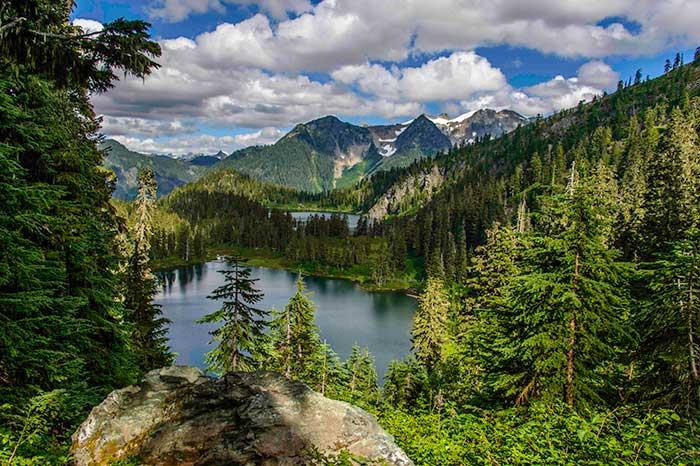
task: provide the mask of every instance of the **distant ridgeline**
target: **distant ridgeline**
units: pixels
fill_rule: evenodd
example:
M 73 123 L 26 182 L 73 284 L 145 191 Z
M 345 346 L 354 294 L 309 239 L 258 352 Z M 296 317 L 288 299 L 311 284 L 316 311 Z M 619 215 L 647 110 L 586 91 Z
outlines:
M 135 196 L 137 168 L 148 166 L 155 172 L 159 185 L 159 195 L 167 194 L 175 187 L 197 179 L 210 166 L 212 170 L 232 168 L 265 182 L 270 182 L 311 193 L 319 193 L 350 186 L 370 175 L 395 168 L 405 167 L 417 160 L 431 157 L 452 147 L 472 143 L 484 138 L 501 136 L 528 121 L 515 112 L 484 109 L 459 116 L 451 120 L 444 117 L 431 118 L 424 115 L 405 123 L 380 126 L 357 126 L 329 116 L 298 125 L 274 145 L 251 147 L 237 151 L 227 157 L 221 152 L 215 155 L 202 155 L 176 159 L 166 156 L 140 154 L 129 150 L 115 140 L 106 140 L 102 146 L 108 155 L 104 164 L 117 173 L 117 187 L 115 197 L 129 200 Z

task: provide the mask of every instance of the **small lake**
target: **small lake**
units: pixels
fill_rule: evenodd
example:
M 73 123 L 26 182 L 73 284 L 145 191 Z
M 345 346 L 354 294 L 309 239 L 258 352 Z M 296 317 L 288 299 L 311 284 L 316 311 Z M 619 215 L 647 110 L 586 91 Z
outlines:
M 324 216 L 329 219 L 332 214 L 331 212 L 289 212 L 295 220 L 300 221 L 306 222 L 308 218 L 314 215 Z M 348 225 L 351 232 L 355 231 L 359 220 L 361 216 L 356 214 L 340 214 L 346 216 L 348 220 Z
M 410 353 L 410 333 L 413 315 L 417 306 L 416 300 L 401 293 L 373 293 L 364 290 L 351 281 L 307 276 L 304 281 L 316 307 L 316 322 L 320 329 L 321 338 L 326 340 L 344 361 L 348 357 L 354 343 L 368 347 L 375 358 L 380 384 L 390 360 L 403 358 Z M 209 344 L 211 325 L 196 324 L 196 320 L 219 308 L 220 304 L 205 297 L 223 283 L 223 275 L 217 272 L 225 267 L 225 261 L 213 261 L 200 265 L 181 268 L 159 274 L 163 281 L 163 285 L 154 302 L 163 306 L 164 315 L 172 321 L 168 334 L 171 348 L 177 355 L 176 363 L 204 367 L 204 353 L 211 349 Z M 264 294 L 264 299 L 258 306 L 262 309 L 282 309 L 295 291 L 296 274 L 285 270 L 257 267 L 251 267 L 253 278 L 259 279 L 257 286 Z

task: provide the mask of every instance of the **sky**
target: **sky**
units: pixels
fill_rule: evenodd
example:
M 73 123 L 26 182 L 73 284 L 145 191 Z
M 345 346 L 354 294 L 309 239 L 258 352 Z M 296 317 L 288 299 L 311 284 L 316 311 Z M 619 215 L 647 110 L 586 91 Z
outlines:
M 331 114 L 355 124 L 376 124 L 405 121 L 423 113 L 456 115 L 481 108 L 510 109 L 527 116 L 546 115 L 616 88 L 619 79 L 627 80 L 640 67 L 644 76 L 659 76 L 665 60 L 680 51 L 688 62 L 700 40 L 700 0 L 219 0 L 77 0 L 72 22 L 91 32 L 118 17 L 150 21 L 152 37 L 161 44 L 160 68 L 144 80 L 126 77 L 107 93 L 91 96 L 96 110 L 103 118 L 102 132 L 138 152 L 176 154 L 229 152 L 251 145 L 273 143 L 296 124 Z

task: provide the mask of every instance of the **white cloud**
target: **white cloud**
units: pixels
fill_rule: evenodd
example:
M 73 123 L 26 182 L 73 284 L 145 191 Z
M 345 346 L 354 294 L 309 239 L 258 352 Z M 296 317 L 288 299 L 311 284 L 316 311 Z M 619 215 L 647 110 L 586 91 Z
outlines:
M 506 85 L 505 76 L 485 59 L 472 52 L 456 52 L 446 57 L 435 58 L 418 67 L 408 67 L 404 68 L 392 67 L 391 71 L 379 65 L 352 65 L 343 67 L 332 73 L 333 79 L 346 84 L 357 84 L 362 91 L 378 96 L 389 98 L 420 102 L 455 100 L 469 97 L 478 92 L 485 91 L 495 91 Z
M 346 65 L 360 65 L 368 61 L 401 61 L 414 54 L 459 50 L 472 50 L 478 46 L 503 44 L 526 47 L 563 56 L 599 58 L 611 55 L 649 55 L 674 45 L 690 45 L 700 41 L 700 31 L 691 19 L 700 15 L 700 3 L 696 0 L 589 0 L 496 0 L 489 2 L 469 0 L 326 0 L 311 8 L 307 0 L 250 0 L 242 3 L 255 3 L 268 13 L 272 12 L 279 20 L 281 11 L 294 11 L 298 16 L 271 23 L 263 13 L 235 24 L 222 23 L 213 31 L 200 35 L 196 40 L 201 63 L 214 67 L 254 66 L 277 71 L 330 71 Z M 226 0 L 165 0 L 161 8 L 173 17 L 183 17 L 184 12 L 223 10 Z M 633 32 L 617 21 L 602 27 L 599 22 L 612 17 L 620 17 L 639 23 L 639 32 Z
M 159 154 L 216 154 L 220 150 L 229 153 L 242 147 L 236 141 L 234 136 L 217 136 L 203 134 L 183 137 L 177 137 L 166 140 L 160 140 L 153 138 L 142 138 L 119 135 L 112 137 L 116 140 L 124 145 L 131 150 L 142 153 Z
M 279 140 L 284 133 L 283 131 L 273 127 L 265 127 L 253 133 L 243 134 L 234 136 L 234 140 L 240 145 L 244 147 L 254 145 L 265 145 L 272 144 Z
M 97 21 L 88 19 L 77 18 L 72 21 L 72 25 L 81 27 L 86 33 L 100 32 L 104 29 L 103 24 Z
M 197 130 L 196 125 L 192 122 L 183 122 L 177 119 L 169 121 L 152 120 L 135 117 L 122 117 L 104 116 L 102 119 L 101 131 L 111 136 L 122 135 L 134 135 L 158 137 L 159 136 L 169 136 L 192 133 Z
M 182 148 L 192 144 L 191 132 L 204 125 L 232 129 L 247 128 L 262 134 L 230 140 L 231 144 L 257 143 L 267 128 L 284 128 L 331 113 L 345 118 L 369 116 L 393 120 L 417 115 L 436 103 L 448 110 L 470 110 L 478 107 L 511 108 L 527 115 L 546 114 L 588 99 L 613 87 L 619 76 L 601 59 L 614 55 L 647 55 L 700 42 L 696 18 L 700 16 L 700 0 L 495 0 L 326 0 L 312 6 L 308 0 L 161 0 L 151 3 L 153 16 L 168 21 L 179 21 L 191 15 L 210 11 L 223 12 L 235 3 L 250 6 L 259 13 L 235 24 L 221 23 L 214 29 L 191 38 L 179 37 L 159 41 L 163 49 L 162 67 L 144 81 L 127 77 L 110 92 L 93 98 L 97 111 L 106 115 L 104 133 L 146 140 L 157 135 L 176 136 Z M 535 86 L 517 90 L 508 84 L 502 72 L 472 50 L 479 46 L 500 44 L 528 48 L 565 57 L 589 58 L 573 78 L 561 76 Z M 73 22 L 87 29 L 95 25 L 80 19 Z M 636 22 L 635 28 L 626 28 L 622 23 Z M 625 21 L 607 24 L 617 16 Z M 405 67 L 407 58 L 418 64 Z
M 187 18 L 193 14 L 201 14 L 211 11 L 222 13 L 226 11 L 225 4 L 252 5 L 257 6 L 260 11 L 267 13 L 278 19 L 286 19 L 289 13 L 299 14 L 311 10 L 312 6 L 309 0 L 156 0 L 148 10 L 150 15 L 154 18 L 163 20 L 169 22 L 179 22 Z
M 546 115 L 559 110 L 576 106 L 581 101 L 590 101 L 596 96 L 601 95 L 604 91 L 613 89 L 618 80 L 619 76 L 610 66 L 600 61 L 592 61 L 582 65 L 577 72 L 577 76 L 566 78 L 560 75 L 548 81 L 532 86 L 521 89 L 515 89 L 507 85 L 495 92 L 485 93 L 460 102 L 461 110 L 470 110 L 476 108 L 510 109 L 527 116 L 542 114 Z

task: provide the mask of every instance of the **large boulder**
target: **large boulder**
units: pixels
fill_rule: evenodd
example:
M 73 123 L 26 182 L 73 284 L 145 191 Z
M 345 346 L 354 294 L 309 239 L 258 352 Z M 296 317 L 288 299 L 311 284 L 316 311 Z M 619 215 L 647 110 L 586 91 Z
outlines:
M 268 372 L 232 373 L 220 378 L 209 378 L 197 369 L 184 366 L 174 366 L 149 372 L 142 383 L 112 392 L 102 403 L 95 408 L 73 436 L 72 452 L 76 465 L 107 465 L 116 460 L 136 459 L 140 465 L 295 465 L 313 464 L 318 455 L 333 456 L 342 451 L 380 464 L 407 465 L 413 464 L 370 414 L 349 404 L 325 398 L 302 383 L 290 381 L 278 374 Z

